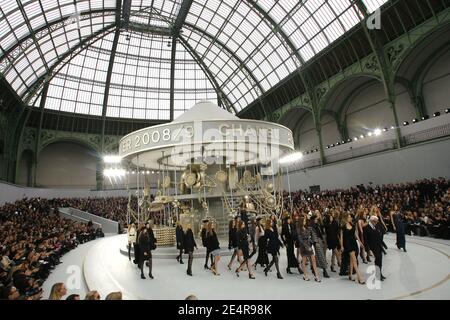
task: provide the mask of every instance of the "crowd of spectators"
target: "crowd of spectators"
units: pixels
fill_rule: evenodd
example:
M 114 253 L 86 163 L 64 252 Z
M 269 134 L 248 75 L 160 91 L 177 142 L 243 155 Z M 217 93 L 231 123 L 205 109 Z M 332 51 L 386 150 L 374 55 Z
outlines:
M 54 207 L 71 207 L 93 214 L 115 221 L 119 222 L 119 233 L 126 229 L 127 225 L 127 210 L 129 201 L 128 197 L 107 197 L 105 198 L 58 198 L 50 200 L 51 205 Z M 137 211 L 137 197 L 131 197 L 131 210 Z
M 2 299 L 40 299 L 42 295 L 42 285 L 56 265 L 60 263 L 61 256 L 77 247 L 81 243 L 94 239 L 101 234 L 101 230 L 96 230 L 92 223 L 85 223 L 77 222 L 60 217 L 53 208 L 49 200 L 37 198 L 24 199 L 11 204 L 6 204 L 0 208 L 0 294 Z
M 403 218 L 406 234 L 449 239 L 450 217 L 450 180 L 442 178 L 420 180 L 412 183 L 390 184 L 378 186 L 371 185 L 367 186 L 361 185 L 349 189 L 327 190 L 317 192 L 299 191 L 291 193 L 292 204 L 295 211 L 305 213 L 318 211 L 322 213 L 337 209 L 344 212 L 355 214 L 360 210 L 369 210 L 375 206 L 379 208 L 383 219 L 389 231 L 393 231 L 390 213 L 396 205 Z M 285 209 L 289 211 L 291 204 L 288 193 L 285 193 Z

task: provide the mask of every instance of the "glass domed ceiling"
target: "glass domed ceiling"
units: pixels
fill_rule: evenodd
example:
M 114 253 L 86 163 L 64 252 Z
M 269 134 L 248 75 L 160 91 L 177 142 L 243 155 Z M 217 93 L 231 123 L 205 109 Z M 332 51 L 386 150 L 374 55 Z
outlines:
M 123 23 L 123 0 L 0 0 L 0 71 L 20 97 L 29 105 L 40 106 L 44 81 L 50 81 L 44 107 L 48 109 L 110 117 L 161 120 L 170 120 L 172 105 L 174 118 L 200 100 L 207 99 L 219 104 L 236 114 L 321 51 L 362 20 L 364 16 L 353 0 L 207 0 L 132 0 L 128 26 Z M 367 12 L 371 13 L 388 0 L 362 0 Z M 173 30 L 180 17 L 182 25 L 173 49 Z M 174 60 L 173 102 L 171 105 L 171 72 L 172 56 Z M 118 46 L 113 45 L 116 37 Z

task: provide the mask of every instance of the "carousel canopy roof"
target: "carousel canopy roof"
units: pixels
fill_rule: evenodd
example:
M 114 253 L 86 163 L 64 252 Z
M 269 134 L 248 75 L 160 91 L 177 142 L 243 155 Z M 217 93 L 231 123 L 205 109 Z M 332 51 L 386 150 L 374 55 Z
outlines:
M 0 72 L 23 101 L 29 105 L 68 112 L 109 117 L 161 120 L 172 120 L 200 100 L 207 99 L 234 113 L 238 113 L 302 66 L 364 19 L 365 14 L 373 12 L 388 0 L 207 0 L 0 0 Z
M 239 120 L 239 118 L 233 114 L 221 108 L 215 104 L 209 101 L 201 101 L 193 106 L 192 108 L 174 120 L 174 122 L 186 122 L 200 120 Z

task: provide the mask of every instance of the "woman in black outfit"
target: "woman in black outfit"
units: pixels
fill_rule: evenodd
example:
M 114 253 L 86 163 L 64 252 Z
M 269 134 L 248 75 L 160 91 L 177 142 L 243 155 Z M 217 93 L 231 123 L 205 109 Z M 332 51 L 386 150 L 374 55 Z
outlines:
M 355 270 L 357 275 L 357 279 L 356 279 L 359 284 L 365 284 L 359 271 L 357 261 L 357 257 L 359 252 L 358 245 L 359 238 L 358 236 L 358 232 L 352 221 L 353 220 L 350 214 L 346 213 L 343 217 L 343 227 L 341 231 L 341 250 L 349 254 L 350 261 L 349 264 L 349 280 L 353 281 L 353 270 Z
M 197 246 L 194 237 L 192 229 L 192 225 L 188 224 L 186 230 L 183 235 L 183 239 L 182 242 L 184 249 L 184 253 L 189 255 L 188 256 L 188 262 L 187 275 L 192 276 L 192 270 L 193 256 L 194 248 L 197 249 Z
M 283 246 L 279 239 L 278 234 L 273 227 L 273 223 L 271 219 L 266 221 L 266 228 L 265 233 L 267 252 L 272 255 L 272 260 L 264 270 L 265 276 L 267 276 L 268 271 L 273 264 L 275 264 L 277 271 L 277 279 L 283 279 L 280 272 L 279 267 L 279 260 L 278 258 L 280 246 Z
M 208 219 L 204 219 L 203 221 L 202 219 L 203 225 L 201 232 L 202 245 L 207 249 L 206 252 L 206 254 L 204 268 L 205 269 L 209 270 L 210 269 L 208 266 L 208 259 L 211 258 L 211 269 L 213 265 L 213 258 L 211 255 L 210 251 L 208 251 L 207 236 L 207 229 L 209 222 L 209 220 Z
M 399 207 L 396 203 L 390 213 L 391 222 L 393 227 L 393 228 L 396 233 L 396 244 L 398 248 L 399 249 L 403 249 L 404 252 L 408 252 L 406 250 L 405 225 L 404 227 L 403 217 L 404 218 L 402 213 L 400 212 Z
M 337 265 L 340 266 L 341 264 L 340 247 L 339 232 L 340 234 L 339 228 L 340 229 L 338 218 L 338 212 L 331 211 L 327 216 L 325 223 L 325 229 L 328 249 L 332 251 L 331 264 L 331 271 L 336 273 L 335 266 L 337 260 Z
M 275 233 L 278 239 L 279 235 L 278 230 L 278 225 L 277 218 L 276 214 L 271 214 L 270 219 L 272 228 Z
M 212 222 L 208 222 L 207 226 L 206 233 L 205 243 L 207 247 L 207 252 L 211 254 L 213 258 L 213 263 L 211 267 L 211 270 L 213 274 L 218 276 L 221 274 L 217 272 L 218 266 L 218 264 L 220 260 L 220 250 L 219 241 L 216 233 L 213 226 Z
M 235 218 L 235 219 L 229 221 L 229 241 L 228 248 L 229 250 L 233 249 L 233 253 L 231 257 L 230 261 L 228 265 L 228 269 L 231 270 L 234 259 L 237 258 L 239 263 L 238 247 L 237 230 L 237 221 L 241 221 L 239 219 Z
M 387 227 L 381 214 L 381 212 L 378 206 L 374 206 L 372 209 L 371 217 L 372 215 L 376 215 L 378 217 L 379 221 L 380 222 L 376 224 L 376 228 L 377 228 L 381 235 L 382 245 L 382 253 L 386 255 L 387 253 L 386 251 L 388 248 L 385 242 L 384 241 L 384 236 L 387 232 Z
M 286 217 L 283 222 L 282 229 L 281 237 L 283 242 L 286 247 L 287 258 L 288 262 L 286 270 L 287 274 L 292 274 L 290 268 L 296 268 L 300 271 L 298 261 L 295 255 L 294 248 L 294 244 L 296 237 L 296 229 L 292 222 L 291 217 Z
M 182 256 L 183 252 L 183 247 L 184 249 L 183 242 L 183 229 L 179 221 L 177 221 L 176 232 L 176 238 L 177 250 L 179 250 L 179 254 L 176 258 L 177 261 L 181 264 L 183 264 Z
M 139 241 L 139 250 L 140 254 L 139 265 L 141 272 L 141 279 L 146 279 L 143 272 L 144 263 L 146 262 L 149 268 L 149 276 L 152 280 L 154 278 L 152 275 L 152 258 L 151 251 L 156 249 L 156 239 L 149 223 L 147 226 L 142 228 L 140 233 L 138 243 Z
M 247 230 L 246 223 L 243 221 L 241 221 L 238 227 L 237 236 L 238 244 L 238 248 L 240 253 L 243 257 L 243 262 L 241 262 L 240 266 L 236 269 L 235 273 L 239 278 L 239 272 L 242 271 L 242 268 L 245 264 L 247 268 L 249 273 L 249 278 L 251 279 L 255 279 L 254 275 L 251 272 L 251 263 L 249 260 L 250 255 L 249 250 L 249 246 Z
M 255 271 L 258 264 L 265 268 L 269 263 L 269 259 L 268 259 L 266 238 L 264 228 L 261 224 L 261 216 L 256 219 L 257 222 L 255 230 L 255 240 L 257 244 L 258 250 L 258 254 L 257 258 L 255 262 Z

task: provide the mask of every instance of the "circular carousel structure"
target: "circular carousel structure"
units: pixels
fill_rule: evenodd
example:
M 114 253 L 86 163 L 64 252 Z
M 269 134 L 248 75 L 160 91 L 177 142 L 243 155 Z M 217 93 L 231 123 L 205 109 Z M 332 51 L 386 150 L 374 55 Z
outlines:
M 201 221 L 205 218 L 214 222 L 219 237 L 226 235 L 228 219 L 236 214 L 240 208 L 245 208 L 251 215 L 269 214 L 280 209 L 281 200 L 277 198 L 281 187 L 278 164 L 280 159 L 294 150 L 293 136 L 291 130 L 283 126 L 269 122 L 241 119 L 208 101 L 201 101 L 170 123 L 145 128 L 128 134 L 120 140 L 119 155 L 131 170 L 158 171 L 156 198 L 150 202 L 149 184 L 144 182 L 143 195 L 138 191 L 139 214 L 148 213 L 142 221 L 149 218 L 155 222 L 156 227 L 164 229 L 173 236 L 173 227 L 177 220 L 183 225 L 191 224 L 195 233 L 199 234 Z M 160 237 L 168 238 L 163 231 L 158 230 Z M 170 240 L 164 244 L 174 244 Z

